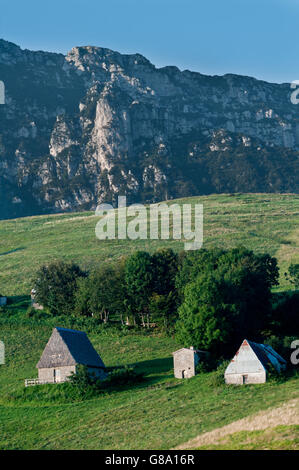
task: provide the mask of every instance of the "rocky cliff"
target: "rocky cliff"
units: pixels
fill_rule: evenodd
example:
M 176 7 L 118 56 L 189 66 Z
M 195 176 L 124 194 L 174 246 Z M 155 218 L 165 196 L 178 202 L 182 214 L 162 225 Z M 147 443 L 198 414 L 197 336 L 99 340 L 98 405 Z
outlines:
M 37 51 L 23 50 L 16 45 L 0 39 L 0 79 L 5 83 L 5 104 L 0 105 L 0 218 L 39 213 L 94 208 L 98 203 L 115 201 L 118 195 L 127 195 L 129 201 L 148 202 L 185 196 L 218 192 L 298 192 L 299 121 L 298 108 L 290 102 L 291 89 L 288 84 L 272 84 L 238 75 L 208 76 L 172 67 L 157 68 L 140 54 L 128 55 L 97 47 L 75 47 L 66 55 Z

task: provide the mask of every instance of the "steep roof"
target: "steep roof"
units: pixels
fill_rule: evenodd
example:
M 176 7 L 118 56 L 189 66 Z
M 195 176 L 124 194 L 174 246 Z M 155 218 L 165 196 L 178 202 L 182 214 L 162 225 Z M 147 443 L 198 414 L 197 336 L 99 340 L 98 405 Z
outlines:
M 245 339 L 226 369 L 225 374 L 258 372 L 264 369 L 267 371 L 271 365 L 279 372 L 286 367 L 286 362 L 273 348 L 268 345 L 253 342 Z
M 44 350 L 40 360 L 37 365 L 37 368 L 45 368 L 80 364 L 92 367 L 106 368 L 100 357 L 92 345 L 85 332 L 58 327 L 54 328 L 51 336 Z
M 274 350 L 271 346 L 253 342 L 252 341 L 244 340 L 242 344 L 246 341 L 250 346 L 260 361 L 266 369 L 270 364 L 274 366 L 278 371 L 286 366 L 287 362 Z

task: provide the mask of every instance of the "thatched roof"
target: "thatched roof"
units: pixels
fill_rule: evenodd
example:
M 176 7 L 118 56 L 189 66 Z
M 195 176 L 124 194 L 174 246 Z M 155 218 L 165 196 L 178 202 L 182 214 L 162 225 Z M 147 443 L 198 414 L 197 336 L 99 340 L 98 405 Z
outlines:
M 105 368 L 105 365 L 89 340 L 85 332 L 57 327 L 54 328 L 51 336 L 44 350 L 40 360 L 37 365 L 37 368 L 48 368 L 62 366 L 67 366 L 80 364 L 92 367 Z

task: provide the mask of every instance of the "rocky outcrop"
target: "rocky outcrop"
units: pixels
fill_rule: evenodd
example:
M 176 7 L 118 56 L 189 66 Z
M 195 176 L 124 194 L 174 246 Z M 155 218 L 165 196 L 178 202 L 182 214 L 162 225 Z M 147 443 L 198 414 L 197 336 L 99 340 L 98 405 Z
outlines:
M 291 90 L 288 84 L 271 84 L 248 77 L 229 75 L 212 77 L 172 67 L 157 68 L 141 55 L 123 55 L 108 49 L 93 47 L 75 47 L 67 55 L 23 50 L 11 43 L 0 40 L 0 78 L 5 84 L 5 105 L 0 105 L 0 217 L 11 217 L 36 213 L 94 208 L 100 201 L 111 202 L 119 195 L 127 195 L 129 201 L 155 201 L 177 197 L 215 192 L 266 191 L 298 191 L 298 164 L 299 132 L 298 109 L 290 101 Z

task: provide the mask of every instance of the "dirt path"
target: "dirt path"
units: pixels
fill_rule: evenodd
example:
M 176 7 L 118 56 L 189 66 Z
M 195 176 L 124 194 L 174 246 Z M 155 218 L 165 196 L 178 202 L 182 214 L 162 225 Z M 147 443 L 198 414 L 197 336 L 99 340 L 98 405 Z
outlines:
M 299 424 L 299 399 L 297 398 L 286 403 L 280 407 L 260 412 L 229 424 L 220 428 L 218 428 L 210 432 L 205 433 L 183 444 L 179 445 L 176 449 L 185 449 L 194 448 L 205 445 L 214 444 L 220 439 L 225 436 L 231 434 L 241 431 L 247 431 L 262 430 L 275 427 L 281 425 L 290 425 Z

